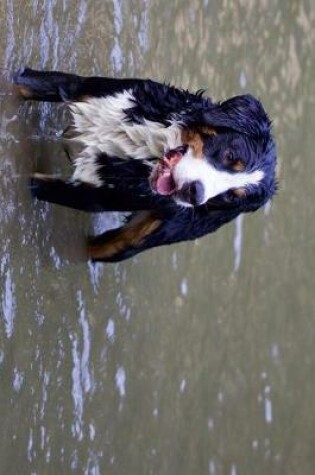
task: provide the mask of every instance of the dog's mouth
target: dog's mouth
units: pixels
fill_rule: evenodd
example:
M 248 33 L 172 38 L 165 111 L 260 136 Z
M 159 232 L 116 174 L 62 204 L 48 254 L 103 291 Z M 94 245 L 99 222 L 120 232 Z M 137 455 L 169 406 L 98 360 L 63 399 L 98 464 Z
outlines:
M 187 150 L 187 146 L 182 146 L 175 149 L 168 151 L 159 162 L 153 171 L 150 177 L 150 184 L 153 190 L 157 193 L 164 196 L 170 196 L 174 194 L 177 190 L 176 183 L 173 176 L 173 171 L 175 167 L 185 154 Z

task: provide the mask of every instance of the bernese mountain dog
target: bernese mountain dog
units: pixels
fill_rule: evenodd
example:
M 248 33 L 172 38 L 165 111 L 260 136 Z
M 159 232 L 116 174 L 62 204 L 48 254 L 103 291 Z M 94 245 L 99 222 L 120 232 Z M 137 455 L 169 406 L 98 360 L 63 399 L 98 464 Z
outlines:
M 90 212 L 115 211 L 131 212 L 122 227 L 88 238 L 88 255 L 94 261 L 120 261 L 152 247 L 195 239 L 212 232 L 242 213 L 256 211 L 274 195 L 276 188 L 276 148 L 271 132 L 271 123 L 260 101 L 248 94 L 234 97 L 220 103 L 212 101 L 203 91 L 192 92 L 146 79 L 115 79 L 104 77 L 85 77 L 57 71 L 39 71 L 23 68 L 14 75 L 14 83 L 18 93 L 25 99 L 66 103 L 71 113 L 71 121 L 66 133 L 67 139 L 81 146 L 73 162 L 73 175 L 66 180 L 50 175 L 34 174 L 31 179 L 31 189 L 36 198 L 69 207 Z

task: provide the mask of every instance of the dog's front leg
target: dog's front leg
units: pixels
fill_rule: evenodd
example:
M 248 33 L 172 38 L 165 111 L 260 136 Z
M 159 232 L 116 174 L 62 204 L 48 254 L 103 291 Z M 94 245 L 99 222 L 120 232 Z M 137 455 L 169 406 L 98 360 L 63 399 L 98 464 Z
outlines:
M 147 248 L 144 244 L 149 239 L 152 234 L 157 231 L 163 222 L 155 211 L 141 211 L 134 214 L 130 221 L 120 228 L 108 231 L 98 236 L 89 238 L 88 247 L 88 254 L 92 261 L 103 261 L 112 262 L 124 260 L 141 251 L 142 247 Z

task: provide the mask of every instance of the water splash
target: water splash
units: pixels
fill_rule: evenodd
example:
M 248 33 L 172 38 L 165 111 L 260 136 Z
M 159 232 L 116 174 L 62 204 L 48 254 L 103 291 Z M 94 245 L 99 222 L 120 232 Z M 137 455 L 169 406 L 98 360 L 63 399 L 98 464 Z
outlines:
M 23 385 L 25 377 L 25 375 L 24 373 L 19 371 L 18 368 L 14 368 L 13 381 L 13 387 L 14 391 L 19 392 L 20 392 L 21 389 Z
M 116 373 L 115 378 L 116 387 L 118 391 L 121 398 L 124 398 L 126 394 L 126 375 L 125 371 L 123 367 L 119 367 Z
M 107 326 L 105 331 L 108 338 L 111 343 L 114 343 L 115 339 L 115 322 L 111 319 L 109 319 L 108 322 Z
M 180 292 L 183 297 L 186 297 L 188 293 L 188 283 L 187 278 L 183 278 L 180 285 Z
M 14 323 L 16 315 L 16 287 L 12 277 L 12 272 L 10 268 L 8 263 L 9 259 L 7 254 L 1 259 L 1 275 L 4 276 L 4 284 L 2 293 L 1 302 L 2 312 L 5 330 L 6 336 L 11 339 L 14 329 Z
M 243 215 L 239 215 L 235 221 L 235 230 L 233 246 L 234 250 L 234 272 L 238 271 L 240 267 L 242 255 L 243 239 L 243 227 L 244 219 Z
M 111 62 L 113 66 L 115 72 L 121 72 L 124 62 L 124 58 L 123 53 L 121 47 L 119 43 L 119 37 L 122 31 L 123 27 L 123 0 L 113 0 L 114 12 L 114 27 L 115 33 L 114 44 L 110 56 Z
M 247 77 L 245 71 L 242 70 L 240 74 L 239 81 L 239 82 L 241 89 L 245 89 L 247 86 Z
M 78 440 L 82 440 L 83 436 L 83 420 L 85 395 L 90 392 L 92 387 L 90 369 L 89 370 L 90 358 L 90 349 L 91 345 L 90 338 L 90 332 L 82 291 L 78 291 L 77 294 L 79 316 L 79 322 L 82 334 L 80 338 L 77 334 L 73 334 L 70 336 L 72 343 L 72 356 L 73 360 L 72 379 L 72 395 L 74 407 L 74 416 L 75 420 L 72 426 L 72 433 Z

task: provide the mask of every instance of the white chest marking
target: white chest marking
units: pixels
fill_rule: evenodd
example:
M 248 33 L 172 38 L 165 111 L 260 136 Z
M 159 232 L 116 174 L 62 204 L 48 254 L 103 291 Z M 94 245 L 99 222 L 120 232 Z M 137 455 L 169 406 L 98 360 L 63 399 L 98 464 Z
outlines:
M 159 123 L 145 120 L 143 124 L 135 124 L 126 120 L 125 110 L 134 106 L 133 96 L 129 90 L 115 95 L 102 98 L 91 98 L 86 101 L 73 103 L 70 107 L 73 119 L 73 124 L 76 134 L 76 140 L 82 143 L 84 147 L 75 162 L 75 170 L 72 179 L 88 182 L 98 186 L 102 186 L 102 180 L 98 173 L 98 167 L 96 156 L 101 153 L 120 158 L 146 159 L 154 157 L 161 158 L 166 150 L 175 148 L 182 145 L 181 136 L 181 129 L 178 123 L 171 123 L 168 128 Z

